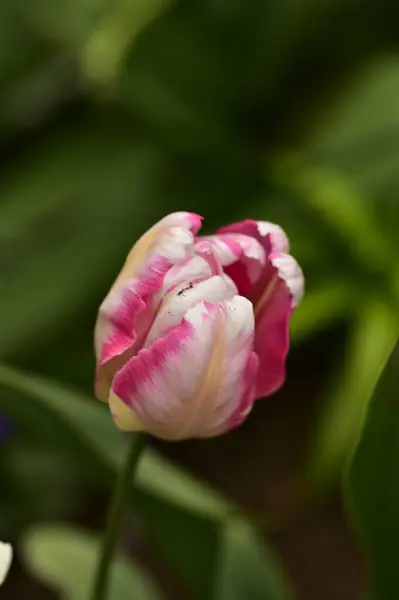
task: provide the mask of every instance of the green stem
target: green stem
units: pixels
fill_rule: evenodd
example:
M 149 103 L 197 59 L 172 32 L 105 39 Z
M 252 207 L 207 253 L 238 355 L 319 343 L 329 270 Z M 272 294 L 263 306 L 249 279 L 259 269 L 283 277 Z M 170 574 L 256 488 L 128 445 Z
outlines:
M 132 482 L 139 460 L 140 456 L 145 445 L 146 438 L 145 434 L 140 433 L 131 436 L 132 438 L 125 464 L 123 465 L 115 484 L 110 503 L 108 508 L 106 528 L 91 594 L 91 600 L 106 600 L 109 584 L 111 568 L 120 525 L 132 487 Z

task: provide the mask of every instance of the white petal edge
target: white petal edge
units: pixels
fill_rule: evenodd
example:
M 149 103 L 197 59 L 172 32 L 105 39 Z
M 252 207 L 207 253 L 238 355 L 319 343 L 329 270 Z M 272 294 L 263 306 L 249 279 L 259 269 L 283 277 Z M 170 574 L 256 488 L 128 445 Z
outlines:
M 270 235 L 271 237 L 272 252 L 285 253 L 289 253 L 289 241 L 287 236 L 284 230 L 278 225 L 274 223 L 266 221 L 257 221 L 257 226 L 259 234 L 263 237 Z
M 223 266 L 228 266 L 243 258 L 243 257 L 255 260 L 261 264 L 265 264 L 265 252 L 260 242 L 253 237 L 244 234 L 231 232 L 221 232 L 223 233 L 201 237 L 201 242 L 197 242 L 196 247 L 202 242 L 209 242 L 216 257 L 220 261 Z M 241 248 L 242 256 L 238 256 L 229 245 L 229 241 L 233 242 Z
M 13 555 L 13 551 L 11 546 L 12 545 L 0 542 L 0 585 L 2 585 L 7 575 L 11 565 Z
M 293 298 L 293 307 L 297 307 L 302 299 L 304 292 L 304 278 L 302 270 L 296 260 L 291 255 L 281 253 L 283 254 L 274 254 L 270 255 L 270 260 L 274 267 L 278 269 L 279 275 L 285 282 Z

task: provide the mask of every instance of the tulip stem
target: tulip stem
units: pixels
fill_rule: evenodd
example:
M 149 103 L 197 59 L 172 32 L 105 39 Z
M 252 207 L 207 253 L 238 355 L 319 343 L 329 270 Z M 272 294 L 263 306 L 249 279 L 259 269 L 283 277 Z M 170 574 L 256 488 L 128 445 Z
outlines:
M 106 528 L 102 544 L 95 574 L 94 582 L 90 598 L 93 600 L 106 600 L 109 586 L 111 568 L 120 526 L 132 488 L 132 483 L 146 440 L 146 434 L 139 433 L 132 436 L 126 460 L 120 471 L 116 481 L 108 508 L 106 523 Z

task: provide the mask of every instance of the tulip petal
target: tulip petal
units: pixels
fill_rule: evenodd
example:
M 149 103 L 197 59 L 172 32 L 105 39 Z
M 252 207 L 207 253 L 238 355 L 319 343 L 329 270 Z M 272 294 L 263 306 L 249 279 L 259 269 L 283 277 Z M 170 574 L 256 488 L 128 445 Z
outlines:
M 268 255 L 273 252 L 289 253 L 289 241 L 287 236 L 283 229 L 277 224 L 266 221 L 257 221 L 248 219 L 220 228 L 217 232 L 217 234 L 222 234 L 239 233 L 256 239 L 264 248 L 267 254 Z
M 259 359 L 256 353 L 252 352 L 250 355 L 247 365 L 244 379 L 246 386 L 241 402 L 236 411 L 233 415 L 230 422 L 230 430 L 240 425 L 250 412 L 254 402 L 256 392 L 257 372 L 258 374 Z
M 269 258 L 272 264 L 278 271 L 279 277 L 284 280 L 292 296 L 293 307 L 297 307 L 302 299 L 304 291 L 304 278 L 303 273 L 298 263 L 291 255 L 283 253 L 272 253 Z
M 211 244 L 203 240 L 198 246 L 197 250 L 198 254 L 188 259 L 181 265 L 173 267 L 165 277 L 164 287 L 167 291 L 162 298 L 162 302 L 157 312 L 156 318 L 145 342 L 145 347 L 149 347 L 157 338 L 165 334 L 180 323 L 188 309 L 194 306 L 201 300 L 211 303 L 216 303 L 231 299 L 237 293 L 237 289 L 233 281 L 223 273 L 223 269 L 215 256 Z
M 258 378 L 256 392 L 256 398 L 270 395 L 279 389 L 285 380 L 285 362 L 289 347 L 289 322 L 292 311 L 292 301 L 284 282 L 277 279 L 273 292 L 261 313 L 256 315 L 256 328 L 254 348 L 259 360 Z
M 0 542 L 0 585 L 2 585 L 6 577 L 11 565 L 13 553 L 11 545 L 4 543 Z
M 114 284 L 112 289 L 121 285 L 126 281 L 134 277 L 140 278 L 144 275 L 146 281 L 152 271 L 156 279 L 160 273 L 165 274 L 170 267 L 183 261 L 193 252 L 194 237 L 200 228 L 202 217 L 194 213 L 182 212 L 176 212 L 165 217 L 148 230 L 135 244 L 130 252 L 120 273 Z
M 209 241 L 206 238 L 202 239 L 199 238 L 195 245 L 195 253 L 203 258 L 208 264 L 211 270 L 212 275 L 223 275 L 223 266 L 216 253 L 214 245 Z
M 162 291 L 162 296 L 165 296 L 178 286 L 185 285 L 206 279 L 215 275 L 223 274 L 223 269 L 218 263 L 211 250 L 208 244 L 202 251 L 188 258 L 183 262 L 172 267 L 165 276 Z
M 155 225 L 140 238 L 131 251 L 122 270 L 100 308 L 95 330 L 95 344 L 97 360 L 97 371 L 95 385 L 95 394 L 102 400 L 107 400 L 113 376 L 139 348 L 151 326 L 159 300 L 157 296 L 162 290 L 166 275 L 174 265 L 182 263 L 194 253 L 194 236 L 201 224 L 201 217 L 193 213 L 179 212 L 167 216 Z
M 251 259 L 257 263 L 265 264 L 265 253 L 261 244 L 253 237 L 237 233 L 220 233 L 220 234 L 198 238 L 196 248 L 201 248 L 201 244 L 208 242 L 211 246 L 216 257 L 223 266 L 228 266 L 243 258 Z
M 178 287 L 170 294 L 164 298 L 155 320 L 146 340 L 146 347 L 148 347 L 158 338 L 164 335 L 179 324 L 188 310 L 197 304 L 201 300 L 212 303 L 216 303 L 233 298 L 236 293 L 236 288 L 231 282 L 223 277 L 218 276 L 214 276 L 197 283 L 184 284 Z
M 110 386 L 115 372 L 123 366 L 130 356 L 136 353 L 145 339 L 154 319 L 154 305 L 153 294 L 157 291 L 148 287 L 144 294 L 143 284 L 136 280 L 125 282 L 123 287 L 116 290 L 109 295 L 103 303 L 100 309 L 95 331 L 95 343 L 97 354 L 97 370 L 95 384 L 95 391 L 97 398 L 107 402 Z
M 289 248 L 289 242 L 287 236 L 280 226 L 276 224 L 264 221 L 245 220 L 220 228 L 217 233 L 217 237 L 224 239 L 227 236 L 239 236 L 250 239 L 262 249 L 263 255 L 263 260 L 244 260 L 241 256 L 236 261 L 226 265 L 224 269 L 226 273 L 234 280 L 240 293 L 255 302 L 257 298 L 259 291 L 265 288 L 264 273 L 264 268 L 267 263 L 270 254 L 274 252 L 287 252 Z
M 237 233 L 220 233 L 222 234 L 198 238 L 196 246 L 197 253 L 204 242 L 208 242 L 211 246 L 216 258 L 223 267 L 225 272 L 234 280 L 241 294 L 247 296 L 254 282 L 258 280 L 266 261 L 266 256 L 263 246 L 253 237 Z
M 236 296 L 229 301 L 216 304 L 201 301 L 188 310 L 180 324 L 135 356 L 115 375 L 109 400 L 112 413 L 117 407 L 118 415 L 116 423 L 121 429 L 134 430 L 142 427 L 160 438 L 172 440 L 212 436 L 226 431 L 231 425 L 232 419 L 241 405 L 243 396 L 247 393 L 248 383 L 244 380 L 248 371 L 247 366 L 252 350 L 254 321 L 252 305 L 247 299 Z M 137 418 L 121 418 L 120 401 L 127 405 Z
M 256 394 L 257 398 L 271 394 L 281 387 L 285 378 L 285 362 L 289 347 L 289 323 L 293 308 L 299 302 L 303 292 L 303 277 L 301 269 L 293 257 L 285 254 L 270 254 L 270 261 L 265 270 L 265 278 L 267 284 L 255 307 L 256 326 L 255 343 L 254 348 L 259 358 L 258 380 Z

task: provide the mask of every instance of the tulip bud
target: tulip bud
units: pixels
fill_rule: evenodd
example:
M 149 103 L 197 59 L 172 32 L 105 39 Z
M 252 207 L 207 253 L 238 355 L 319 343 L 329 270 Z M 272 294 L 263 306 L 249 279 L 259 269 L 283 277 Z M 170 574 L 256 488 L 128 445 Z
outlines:
M 100 308 L 95 334 L 97 362 L 96 395 L 108 403 L 116 425 L 122 430 L 133 431 L 145 430 L 163 439 L 176 440 L 219 435 L 238 425 L 251 409 L 255 398 L 272 392 L 280 386 L 284 378 L 284 365 L 289 343 L 288 325 L 293 306 L 299 301 L 303 286 L 302 271 L 287 253 L 288 241 L 283 231 L 277 225 L 248 221 L 230 226 L 214 236 L 195 238 L 201 222 L 199 215 L 181 212 L 170 215 L 151 228 L 133 247 L 120 274 Z
M 97 394 L 108 402 L 117 427 L 127 431 L 146 430 L 163 439 L 174 440 L 218 435 L 237 425 L 251 408 L 256 379 L 257 359 L 253 351 L 254 317 L 252 303 L 238 294 L 235 284 L 226 276 L 209 243 L 185 244 L 184 251 L 176 252 L 173 260 L 165 261 L 165 240 L 171 237 L 170 230 L 163 229 L 160 239 L 152 243 L 152 248 L 142 257 L 145 264 L 135 263 L 135 273 L 131 271 L 132 259 L 127 261 L 128 276 L 122 275 L 101 307 L 96 334 L 98 365 Z M 149 272 L 148 265 L 168 265 Z M 168 220 L 173 228 L 173 214 Z

